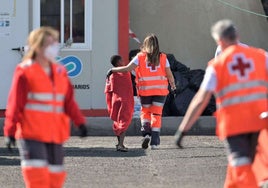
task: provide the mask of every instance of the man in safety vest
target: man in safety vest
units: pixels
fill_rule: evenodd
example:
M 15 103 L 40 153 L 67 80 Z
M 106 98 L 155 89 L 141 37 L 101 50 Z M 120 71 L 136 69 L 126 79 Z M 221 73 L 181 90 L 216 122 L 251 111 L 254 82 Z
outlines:
M 188 131 L 201 114 L 208 103 L 213 93 L 215 94 L 217 106 L 216 116 L 217 122 L 216 132 L 220 139 L 226 143 L 228 156 L 228 163 L 227 174 L 224 187 L 227 188 L 235 187 L 244 188 L 257 188 L 258 186 L 255 176 L 252 170 L 252 163 L 254 159 L 258 137 L 260 130 L 267 128 L 268 124 L 268 120 L 259 117 L 262 112 L 267 111 L 267 90 L 268 54 L 263 50 L 238 44 L 238 33 L 231 20 L 220 20 L 212 26 L 211 31 L 212 36 L 218 45 L 222 47 L 222 52 L 218 57 L 211 60 L 208 65 L 204 79 L 199 90 L 193 99 L 175 135 L 175 141 L 178 146 L 181 147 L 182 138 L 186 131 Z
M 256 152 L 252 166 L 252 168 L 259 186 L 263 188 L 268 188 L 268 149 L 267 145 L 268 141 L 268 129 L 263 129 L 262 131 L 261 129 L 258 139 L 258 143 L 257 147 Z M 215 58 L 222 52 L 221 47 L 222 46 L 218 45 L 215 54 Z M 238 45 L 241 45 L 246 47 L 249 45 L 243 44 L 245 43 L 238 42 Z M 266 117 L 259 117 L 262 118 L 268 118 Z
M 121 67 L 115 67 L 109 70 L 108 75 L 114 72 L 119 72 L 130 71 L 135 69 L 136 75 L 136 81 L 137 93 L 140 98 L 141 104 L 141 112 L 140 116 L 141 122 L 142 127 L 141 128 L 142 134 L 144 138 L 142 144 L 142 149 L 147 149 L 150 141 L 151 149 L 157 149 L 158 145 L 160 145 L 160 135 L 162 112 L 166 97 L 169 92 L 168 87 L 169 83 L 172 91 L 176 89 L 174 78 L 170 69 L 170 65 L 165 53 L 160 53 L 158 39 L 154 34 L 149 34 L 144 40 L 143 44 L 141 48 L 141 52 L 136 55 L 131 61 L 128 65 Z
M 68 78 L 67 73 L 64 67 L 56 62 L 55 59 L 58 54 L 59 50 L 58 38 L 59 36 L 58 32 L 50 27 L 41 27 L 31 32 L 28 38 L 29 51 L 25 54 L 23 61 L 16 68 L 8 100 L 4 129 L 4 133 L 7 146 L 10 150 L 15 141 L 14 136 L 18 141 L 18 145 L 21 158 L 21 166 L 25 184 L 27 188 L 58 188 L 63 187 L 66 174 L 63 164 L 63 143 L 69 138 L 70 132 L 70 117 L 79 128 L 81 137 L 87 136 L 87 130 L 85 124 L 85 119 L 81 113 L 74 98 L 74 92 L 71 83 Z

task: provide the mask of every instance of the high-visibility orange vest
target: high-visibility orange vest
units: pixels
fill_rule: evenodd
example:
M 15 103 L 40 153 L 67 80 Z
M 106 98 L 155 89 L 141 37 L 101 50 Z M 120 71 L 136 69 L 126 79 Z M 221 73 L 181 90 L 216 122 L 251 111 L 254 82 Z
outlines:
M 29 92 L 27 96 L 27 102 L 24 108 L 20 123 L 17 126 L 16 137 L 28 139 L 32 139 L 44 142 L 62 143 L 68 139 L 70 134 L 70 123 L 69 118 L 64 112 L 64 104 L 65 94 L 67 93 L 68 85 L 68 79 L 66 71 L 64 67 L 60 65 L 53 64 L 51 70 L 53 77 L 54 82 L 52 83 L 51 79 L 46 74 L 42 68 L 38 63 L 31 63 L 28 65 L 24 63 L 21 64 L 28 83 Z
M 228 136 L 258 131 L 268 126 L 268 121 L 260 119 L 259 116 L 263 111 L 267 111 L 267 87 L 268 83 L 266 62 L 268 57 L 263 50 L 250 47 L 245 47 L 237 45 L 234 45 L 229 47 L 219 56 L 214 60 L 209 61 L 209 65 L 213 66 L 216 72 L 217 84 L 216 90 L 215 92 L 217 108 L 216 114 L 217 120 L 217 133 L 220 138 L 223 139 Z
M 146 61 L 146 54 L 144 53 L 139 53 L 138 56 L 139 66 L 135 69 L 136 75 L 136 83 L 138 94 L 138 95 L 143 96 L 148 96 L 157 95 L 164 96 L 168 94 L 168 83 L 165 70 L 166 66 L 166 60 L 167 58 L 165 54 L 161 53 L 160 56 L 160 62 L 158 66 L 151 65 L 149 64 L 151 63 Z

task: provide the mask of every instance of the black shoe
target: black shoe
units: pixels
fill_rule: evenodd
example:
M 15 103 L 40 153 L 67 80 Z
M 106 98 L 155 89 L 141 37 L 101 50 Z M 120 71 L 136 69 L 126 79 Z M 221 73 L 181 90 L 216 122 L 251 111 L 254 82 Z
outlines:
M 152 131 L 151 137 L 151 141 L 150 145 L 157 145 L 155 146 L 160 145 L 160 132 L 156 131 Z
M 147 149 L 148 147 L 148 145 L 150 141 L 150 137 L 151 136 L 147 135 L 143 138 L 142 143 L 142 147 L 143 149 Z

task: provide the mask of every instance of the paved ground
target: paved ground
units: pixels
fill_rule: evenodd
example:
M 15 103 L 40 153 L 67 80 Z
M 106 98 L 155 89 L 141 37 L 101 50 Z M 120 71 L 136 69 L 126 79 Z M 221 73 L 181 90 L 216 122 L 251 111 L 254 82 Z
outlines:
M 149 187 L 160 188 L 197 188 L 222 188 L 225 176 L 226 159 L 223 144 L 214 136 L 186 136 L 183 141 L 185 148 L 181 150 L 176 148 L 173 144 L 173 136 L 161 136 L 161 148 L 157 150 L 148 149 L 146 150 L 140 149 L 141 137 L 135 136 L 130 136 L 126 137 L 126 144 L 129 148 L 129 152 L 125 153 L 115 151 L 115 138 L 110 136 L 93 136 L 83 139 L 73 136 L 65 145 L 65 165 L 68 175 L 64 188 L 135 188 L 145 188 Z M 18 152 L 16 149 L 11 155 L 4 147 L 3 142 L 3 137 L 0 137 L 0 187 L 11 188 L 24 188 L 20 170 Z

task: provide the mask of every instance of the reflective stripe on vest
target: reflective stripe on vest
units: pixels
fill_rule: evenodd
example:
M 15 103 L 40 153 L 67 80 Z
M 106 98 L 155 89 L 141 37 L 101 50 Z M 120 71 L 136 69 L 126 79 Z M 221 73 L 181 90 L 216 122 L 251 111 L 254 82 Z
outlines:
M 140 85 L 139 90 L 143 90 L 156 89 L 165 89 L 168 87 L 165 85 L 154 85 L 152 86 L 141 86 Z
M 54 95 L 50 93 L 36 93 L 30 92 L 27 97 L 29 100 L 33 100 L 44 101 L 44 102 L 48 101 L 52 101 L 54 99 Z M 55 100 L 59 102 L 62 102 L 64 99 L 64 95 L 60 94 L 56 94 L 55 96 Z
M 22 160 L 21 162 L 21 166 L 24 167 L 46 167 L 48 164 L 46 160 L 36 159 L 28 159 L 26 160 Z
M 253 93 L 255 94 L 251 94 L 242 96 L 237 96 L 228 98 L 223 100 L 221 104 L 217 104 L 217 107 L 218 109 L 224 107 L 240 103 L 250 102 L 262 99 L 267 99 L 267 94 L 263 93 Z
M 250 88 L 257 87 L 261 86 L 268 87 L 268 82 L 261 80 L 253 80 L 255 81 L 251 81 L 240 83 L 235 83 L 228 86 L 219 91 L 214 95 L 217 97 L 221 97 L 231 92 L 236 91 L 242 89 L 246 89 Z
M 149 76 L 145 77 L 141 77 L 137 80 L 139 80 L 139 82 L 146 81 L 159 81 L 166 80 L 168 79 L 164 76 Z M 168 85 L 167 87 L 167 84 L 160 84 L 162 85 L 157 85 L 143 86 L 139 86 L 139 90 L 143 90 L 156 89 L 167 89 Z
M 31 92 L 27 94 L 28 102 L 25 107 L 25 109 L 30 110 L 45 112 L 49 112 L 62 113 L 64 112 L 63 106 L 62 105 L 58 105 L 39 103 L 42 102 L 52 102 L 54 99 L 56 102 L 63 103 L 64 99 L 64 95 L 60 94 L 55 94 L 55 95 L 51 93 L 37 93 Z M 30 100 L 33 100 L 37 102 L 38 103 L 34 103 Z
M 258 100 L 267 99 L 268 99 L 268 97 L 266 93 L 262 92 L 254 92 L 254 93 L 243 95 L 229 97 L 223 98 L 220 104 L 217 104 L 217 109 L 232 105 L 240 103 L 250 102 Z M 249 89 L 251 88 L 263 86 L 264 87 L 268 87 L 268 82 L 261 80 L 254 80 L 252 81 L 236 83 L 229 85 L 220 90 L 216 93 L 215 94 L 216 97 L 220 99 L 229 94 L 232 92 L 239 91 L 242 89 Z
M 141 77 L 137 80 L 142 81 L 155 81 L 162 80 L 166 80 L 168 79 L 164 76 L 148 76 L 146 77 Z
M 63 107 L 61 106 L 56 106 L 49 104 L 41 104 L 27 103 L 25 107 L 25 109 L 30 110 L 45 112 L 50 112 L 63 113 L 64 111 Z

